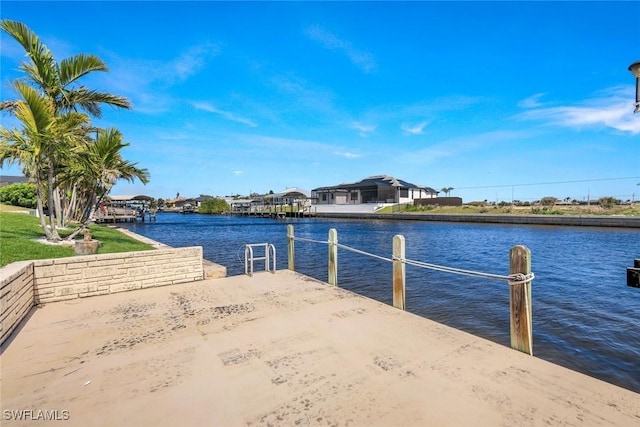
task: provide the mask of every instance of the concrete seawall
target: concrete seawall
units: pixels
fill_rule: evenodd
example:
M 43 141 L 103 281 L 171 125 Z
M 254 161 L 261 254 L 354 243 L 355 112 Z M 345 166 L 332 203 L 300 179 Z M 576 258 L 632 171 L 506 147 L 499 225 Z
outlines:
M 636 228 L 640 228 L 640 217 L 626 216 L 605 216 L 587 215 L 583 216 L 563 215 L 526 215 L 504 214 L 439 214 L 417 213 L 395 213 L 385 214 L 373 213 L 317 212 L 316 217 L 323 218 L 364 219 L 393 220 L 433 221 L 450 222 L 483 223 L 506 224 L 548 225 L 553 226 L 582 226 L 605 227 Z

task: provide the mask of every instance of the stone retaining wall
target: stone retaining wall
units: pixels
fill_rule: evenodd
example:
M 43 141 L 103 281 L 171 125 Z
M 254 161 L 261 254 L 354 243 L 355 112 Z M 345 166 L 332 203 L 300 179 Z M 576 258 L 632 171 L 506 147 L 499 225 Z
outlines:
M 186 247 L 134 252 L 117 253 L 19 262 L 8 265 L 0 270 L 0 344 L 2 344 L 34 305 L 57 301 L 107 294 L 131 290 L 196 281 L 204 278 L 202 247 Z
M 3 268 L 0 275 L 0 344 L 4 343 L 5 339 L 14 331 L 20 322 L 28 313 L 31 308 L 34 304 L 34 288 L 33 284 L 34 268 L 32 260 L 13 263 Z

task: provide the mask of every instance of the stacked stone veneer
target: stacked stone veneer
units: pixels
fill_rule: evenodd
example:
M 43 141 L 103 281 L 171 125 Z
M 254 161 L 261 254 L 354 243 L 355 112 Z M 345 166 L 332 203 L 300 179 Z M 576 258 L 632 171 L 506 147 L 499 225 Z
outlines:
M 12 263 L 2 269 L 0 279 L 0 344 L 4 342 L 34 305 L 51 302 L 112 293 L 195 281 L 203 279 L 203 260 L 202 247 L 187 247 L 145 251 L 83 256 Z

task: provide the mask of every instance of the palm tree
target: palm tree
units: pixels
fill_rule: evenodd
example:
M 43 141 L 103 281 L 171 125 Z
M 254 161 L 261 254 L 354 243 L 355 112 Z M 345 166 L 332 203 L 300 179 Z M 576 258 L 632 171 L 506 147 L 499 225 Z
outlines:
M 440 190 L 445 193 L 446 196 L 449 196 L 449 193 L 453 190 L 455 189 L 452 187 L 445 187 Z
M 6 163 L 17 163 L 21 165 L 24 174 L 32 178 L 36 182 L 37 200 L 37 207 L 42 227 L 48 239 L 59 240 L 52 210 L 53 190 L 55 184 L 56 166 L 65 157 L 71 155 L 70 142 L 77 138 L 79 126 L 84 123 L 88 122 L 88 117 L 84 114 L 72 112 L 56 115 L 51 100 L 32 87 L 20 81 L 14 81 L 14 88 L 21 98 L 12 102 L 13 114 L 22 125 L 21 129 L 0 128 L 0 165 Z M 49 201 L 49 224 L 45 223 L 44 208 L 44 201 Z
M 76 169 L 72 174 L 78 179 L 75 183 L 73 194 L 81 193 L 77 219 L 84 224 L 74 231 L 67 239 L 72 239 L 90 220 L 94 209 L 110 191 L 115 183 L 122 179 L 132 182 L 138 179 L 144 184 L 149 183 L 149 171 L 144 168 L 138 168 L 136 164 L 123 159 L 120 150 L 130 144 L 123 141 L 123 136 L 119 130 L 112 128 L 99 130 L 95 141 L 86 145 L 79 157 L 80 161 L 76 165 Z
M 59 174 L 61 166 L 68 165 L 75 152 L 70 148 L 86 140 L 88 116 L 77 112 L 81 110 L 95 117 L 100 117 L 102 104 L 131 109 L 129 101 L 125 98 L 103 92 L 93 91 L 77 83 L 79 79 L 95 71 L 108 71 L 106 64 L 99 58 L 93 55 L 80 54 L 65 59 L 58 63 L 51 52 L 27 26 L 17 21 L 1 20 L 0 28 L 15 39 L 24 49 L 29 59 L 19 66 L 26 75 L 26 82 L 30 82 L 31 86 L 24 82 L 17 81 L 13 84 L 21 98 L 17 100 L 0 102 L 0 109 L 11 113 L 22 123 L 24 134 L 3 129 L 3 144 L 2 161 L 18 162 L 22 165 L 25 175 L 39 181 L 38 204 L 44 206 L 45 192 L 50 214 L 49 226 L 42 225 L 47 238 L 58 240 L 59 236 L 55 227 L 54 216 L 61 226 L 64 220 Z M 29 143 L 18 152 L 20 137 Z M 27 149 L 30 143 L 33 150 Z M 46 174 L 45 180 L 41 174 Z
M 79 79 L 95 71 L 109 71 L 106 65 L 98 56 L 86 54 L 80 54 L 64 59 L 58 63 L 51 52 L 25 24 L 16 21 L 2 20 L 0 24 L 0 28 L 15 39 L 24 49 L 30 61 L 21 63 L 20 67 L 30 81 L 40 88 L 43 93 L 52 100 L 56 113 L 72 111 L 77 111 L 79 107 L 93 117 L 101 117 L 102 113 L 101 104 L 106 104 L 127 109 L 131 108 L 131 104 L 126 98 L 103 92 L 93 91 L 77 83 Z M 10 101 L 5 101 L 0 107 L 4 109 L 11 109 Z

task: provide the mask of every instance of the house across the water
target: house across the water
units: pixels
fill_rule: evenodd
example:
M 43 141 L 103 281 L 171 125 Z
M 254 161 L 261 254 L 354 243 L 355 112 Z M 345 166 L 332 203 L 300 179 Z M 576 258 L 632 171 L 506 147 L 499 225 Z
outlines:
M 302 216 L 307 212 L 310 205 L 310 192 L 306 190 L 296 187 L 292 187 L 277 193 L 262 195 L 249 199 L 226 200 L 231 207 L 231 213 L 236 214 L 270 216 L 275 216 L 279 213 L 286 216 Z
M 108 222 L 135 221 L 139 219 L 145 222 L 145 216 L 151 220 L 155 220 L 155 210 L 151 210 L 152 197 L 144 195 L 109 195 L 99 204 L 94 215 L 96 222 Z
M 311 196 L 315 204 L 320 205 L 350 205 L 375 203 L 380 204 L 405 204 L 412 203 L 417 199 L 437 198 L 438 192 L 432 188 L 414 184 L 386 175 L 378 175 L 369 177 L 357 182 L 351 183 L 345 183 L 333 186 L 321 187 L 312 190 Z

